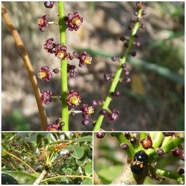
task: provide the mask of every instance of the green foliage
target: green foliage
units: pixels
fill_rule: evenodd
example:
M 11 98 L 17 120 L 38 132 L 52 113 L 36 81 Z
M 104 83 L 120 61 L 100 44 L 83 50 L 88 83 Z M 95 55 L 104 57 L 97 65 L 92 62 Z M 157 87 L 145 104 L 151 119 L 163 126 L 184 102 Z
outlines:
M 29 132 L 19 133 L 13 132 L 15 133 L 2 133 L 2 172 L 12 176 L 21 184 L 33 184 L 34 182 L 44 169 L 46 169 L 48 173 L 42 182 L 44 184 L 89 184 L 92 180 L 92 139 L 90 133 L 65 133 L 61 132 L 57 133 L 37 132 Z

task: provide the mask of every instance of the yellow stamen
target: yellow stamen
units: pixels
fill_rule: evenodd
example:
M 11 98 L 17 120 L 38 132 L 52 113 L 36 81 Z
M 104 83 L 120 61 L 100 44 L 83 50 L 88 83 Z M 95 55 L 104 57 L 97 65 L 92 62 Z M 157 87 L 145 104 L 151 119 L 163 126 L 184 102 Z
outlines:
M 38 19 L 37 23 L 40 25 L 43 25 L 44 24 L 44 20 L 45 19 L 42 18 Z
M 38 73 L 38 77 L 41 79 L 45 78 L 47 75 L 45 71 L 41 71 Z
M 61 51 L 57 53 L 57 57 L 60 59 L 63 59 L 65 55 L 64 52 Z
M 92 58 L 90 57 L 85 57 L 84 62 L 86 64 L 91 64 L 91 62 Z
M 80 26 L 81 24 L 81 22 L 79 18 L 78 17 L 74 17 L 72 20 L 73 25 L 75 25 Z
M 77 96 L 73 96 L 70 100 L 70 102 L 74 105 L 79 105 L 80 101 L 80 100 Z
M 94 110 L 92 106 L 89 106 L 88 109 L 88 114 L 90 115 L 94 113 Z

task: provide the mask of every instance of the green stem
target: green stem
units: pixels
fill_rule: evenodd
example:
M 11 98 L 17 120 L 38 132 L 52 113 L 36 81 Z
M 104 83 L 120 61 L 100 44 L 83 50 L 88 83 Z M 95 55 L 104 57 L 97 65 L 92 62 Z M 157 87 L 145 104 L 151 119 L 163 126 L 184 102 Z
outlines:
M 133 44 L 135 34 L 136 34 L 138 30 L 140 25 L 139 22 L 136 22 L 134 25 L 133 32 L 132 30 L 131 35 L 128 43 L 129 45 L 127 49 L 126 49 L 122 58 L 121 57 L 120 65 L 115 75 L 111 85 L 110 88 L 110 89 L 102 107 L 102 109 L 108 109 L 111 101 L 112 101 L 111 93 L 115 92 L 118 82 L 119 82 L 122 71 L 123 70 L 121 66 L 125 63 L 126 63 L 126 59 L 129 54 L 131 48 Z M 100 131 L 100 128 L 102 124 L 104 117 L 104 115 L 100 114 L 95 125 L 94 130 L 95 131 Z M 142 16 L 142 9 L 139 9 L 138 12 L 138 16 L 136 17 L 141 18 Z
M 151 168 L 151 172 L 152 172 L 156 175 L 158 175 L 164 177 L 165 177 L 179 181 L 178 182 L 178 183 L 183 184 L 184 184 L 184 175 L 180 175 L 174 172 L 173 172 L 166 170 L 159 169 Z
M 66 104 L 68 91 L 68 82 L 67 65 L 67 59 L 61 61 L 61 85 L 62 103 L 62 122 L 63 120 L 65 124 L 62 128 L 63 131 L 68 131 L 69 129 L 69 114 L 68 105 Z M 65 15 L 64 4 L 64 2 L 58 2 L 58 6 L 59 20 L 60 40 L 60 44 L 66 45 L 66 26 L 64 20 L 63 20 Z
M 124 133 L 113 132 L 112 135 L 116 137 L 116 138 L 119 142 L 120 144 L 124 143 L 128 145 L 128 149 L 126 151 L 129 157 L 132 158 L 134 156 L 135 152 L 135 151 L 132 145 L 131 144 L 126 138 L 123 134 Z

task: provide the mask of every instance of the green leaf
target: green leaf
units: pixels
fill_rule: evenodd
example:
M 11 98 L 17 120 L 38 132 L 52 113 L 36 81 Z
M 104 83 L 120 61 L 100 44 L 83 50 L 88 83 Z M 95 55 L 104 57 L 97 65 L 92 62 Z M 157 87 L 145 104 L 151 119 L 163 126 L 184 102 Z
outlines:
M 76 145 L 68 145 L 66 148 L 69 150 L 73 150 L 74 152 L 72 154 L 73 157 L 77 159 L 79 159 L 83 157 L 84 153 L 85 152 L 83 147 L 80 147 Z
M 109 166 L 111 167 L 107 167 L 99 171 L 98 174 L 100 178 L 104 184 L 110 184 L 119 174 L 122 170 L 123 166 Z
M 88 178 L 87 178 L 83 180 L 81 184 L 84 185 L 92 185 L 92 180 Z
M 16 171 L 2 170 L 2 174 L 3 173 L 7 174 L 15 178 L 19 183 L 20 184 L 33 184 L 34 182 L 37 178 L 37 176 L 35 176 L 22 172 Z
M 85 174 L 88 176 L 92 175 L 92 162 L 88 162 L 85 167 Z
M 73 141 L 77 142 L 81 142 L 86 141 L 92 142 L 92 136 L 83 136 L 85 137 L 81 137 Z

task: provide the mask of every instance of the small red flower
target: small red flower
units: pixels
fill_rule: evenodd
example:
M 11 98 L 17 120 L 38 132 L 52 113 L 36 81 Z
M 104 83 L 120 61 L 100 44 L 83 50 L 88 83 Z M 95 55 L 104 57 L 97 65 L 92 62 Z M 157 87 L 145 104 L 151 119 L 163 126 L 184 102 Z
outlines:
M 47 29 L 48 25 L 48 15 L 46 15 L 48 14 L 44 15 L 40 18 L 37 20 L 38 25 L 41 32 L 42 31 L 43 32 L 46 27 Z
M 82 112 L 82 116 L 84 119 L 88 119 L 94 112 L 94 110 L 93 106 L 88 106 L 87 104 L 83 104 L 81 108 L 80 109 Z
M 52 73 L 50 71 L 48 66 L 42 66 L 38 74 L 38 76 L 41 80 L 45 81 L 49 81 L 52 77 Z
M 144 149 L 147 149 L 152 148 L 153 144 L 150 134 L 148 133 L 147 137 L 139 142 L 142 144 L 142 145 Z
M 43 90 L 42 92 L 41 99 L 43 104 L 49 104 L 52 100 L 52 91 L 48 90 Z
M 67 48 L 65 45 L 57 44 L 53 49 L 53 53 L 55 53 L 55 57 L 56 56 L 61 60 L 63 60 L 68 57 Z
M 53 48 L 54 48 L 56 44 L 53 43 L 54 38 L 53 40 L 53 38 L 49 38 L 44 44 L 44 48 L 47 52 L 52 53 L 53 53 Z
M 66 24 L 68 28 L 68 30 L 73 31 L 73 30 L 76 31 L 78 30 L 83 21 L 83 17 L 80 16 L 78 12 L 73 12 L 75 13 L 69 13 L 68 15 L 65 19 Z
M 79 67 L 81 67 L 88 64 L 91 64 L 92 59 L 93 58 L 89 56 L 86 51 L 83 51 L 79 57 L 79 61 L 80 59 L 79 63 Z
M 66 102 L 68 106 L 72 106 L 73 107 L 78 106 L 81 101 L 81 98 L 77 92 L 78 91 L 72 90 L 70 90 L 67 96 L 67 102 Z

